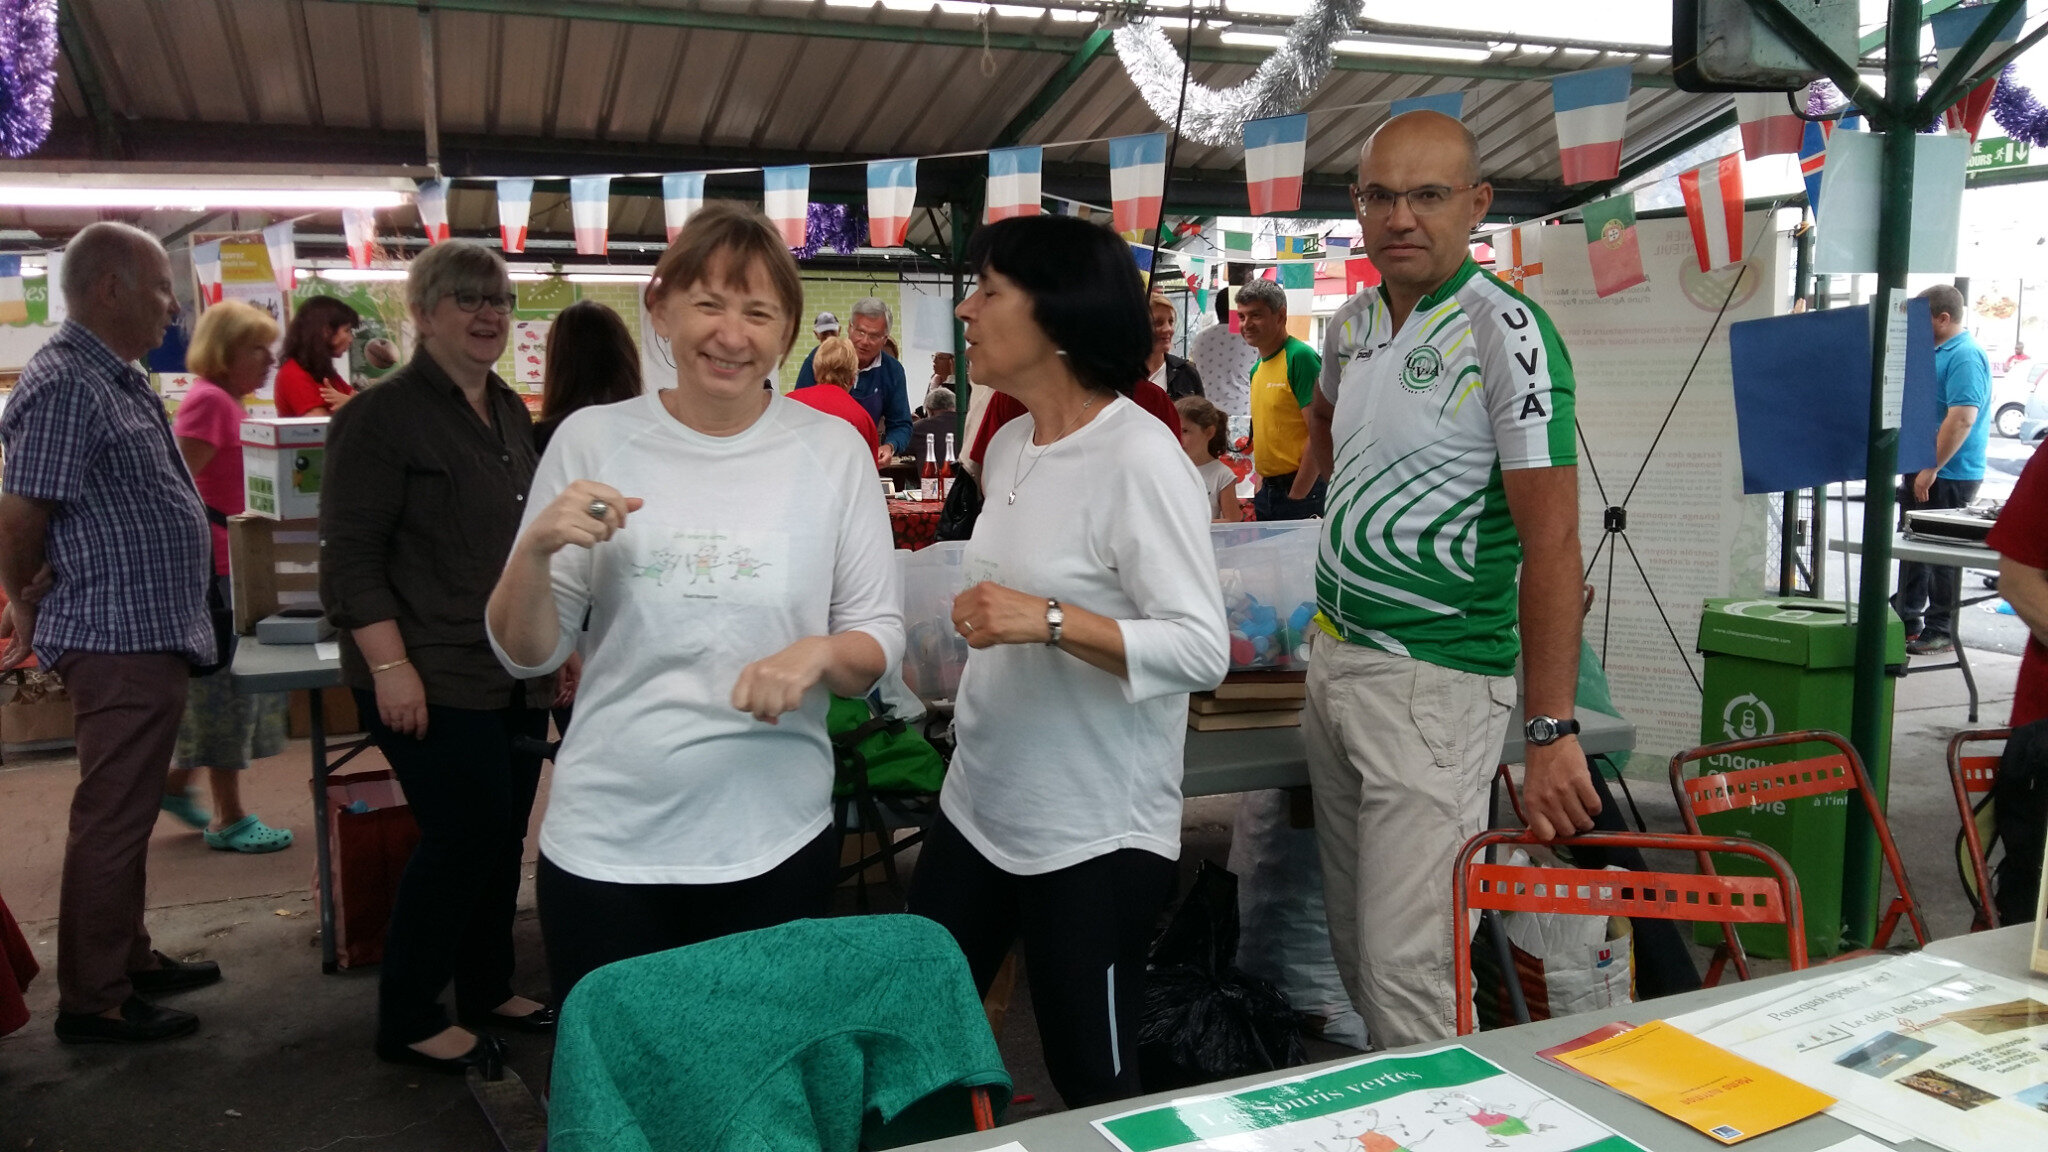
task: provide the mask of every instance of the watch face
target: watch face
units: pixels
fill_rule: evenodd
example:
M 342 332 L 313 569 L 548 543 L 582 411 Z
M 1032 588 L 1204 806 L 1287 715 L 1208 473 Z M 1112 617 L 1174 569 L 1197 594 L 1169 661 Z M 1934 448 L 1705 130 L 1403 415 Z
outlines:
M 1529 721 L 1527 734 L 1530 739 L 1540 744 L 1550 743 L 1556 736 L 1556 727 L 1553 721 L 1546 717 L 1538 717 Z

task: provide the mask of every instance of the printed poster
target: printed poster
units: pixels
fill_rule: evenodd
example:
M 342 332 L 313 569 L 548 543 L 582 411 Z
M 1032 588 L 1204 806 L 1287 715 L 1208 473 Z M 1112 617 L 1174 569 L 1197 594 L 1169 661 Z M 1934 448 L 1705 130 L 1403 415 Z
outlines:
M 1505 1148 L 1517 1152 L 1642 1152 L 1641 1148 L 1558 1099 L 1459 1045 L 1415 1054 L 1369 1058 L 1308 1075 L 1277 1080 L 1234 1092 L 1191 1097 L 1094 1121 L 1094 1127 L 1122 1152 L 1469 1152 Z
M 552 320 L 516 320 L 513 327 L 514 384 L 516 389 L 523 392 L 539 391 L 544 379 L 547 337 Z

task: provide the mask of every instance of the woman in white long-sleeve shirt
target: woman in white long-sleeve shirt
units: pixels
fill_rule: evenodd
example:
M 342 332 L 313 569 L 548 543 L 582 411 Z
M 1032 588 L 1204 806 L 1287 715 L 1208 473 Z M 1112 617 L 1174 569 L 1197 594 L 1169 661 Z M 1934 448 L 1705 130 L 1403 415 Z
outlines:
M 984 993 L 1013 943 L 1021 939 L 1048 1072 L 1069 1108 L 1138 1094 L 1136 1046 L 1146 948 L 1174 888 L 1182 804 L 1180 793 L 1187 693 L 1215 687 L 1228 668 L 1227 630 L 1201 486 L 1185 453 L 1157 419 L 1127 399 L 1153 342 L 1145 296 L 1125 243 L 1106 230 L 1071 217 L 1026 217 L 980 229 L 970 251 L 980 286 L 961 306 L 974 380 L 1017 399 L 1031 413 L 997 432 L 984 458 L 984 506 L 963 560 L 972 586 L 954 601 L 952 622 L 973 648 L 957 693 L 957 751 L 909 894 L 909 909 L 943 923 L 958 940 Z
M 558 428 L 538 469 L 519 540 L 488 606 L 489 635 L 502 663 L 517 676 L 542 675 L 579 651 L 584 661 L 575 720 L 557 757 L 536 878 L 540 918 L 557 1004 L 583 975 L 605 963 L 828 911 L 839 855 L 829 827 L 833 760 L 825 728 L 828 691 L 860 696 L 902 653 L 901 599 L 887 516 L 867 449 L 850 425 L 760 388 L 792 347 L 803 307 L 798 270 L 779 234 L 756 212 L 714 204 L 697 213 L 660 259 L 646 296 L 655 328 L 671 345 L 677 367 L 673 388 L 575 413 Z

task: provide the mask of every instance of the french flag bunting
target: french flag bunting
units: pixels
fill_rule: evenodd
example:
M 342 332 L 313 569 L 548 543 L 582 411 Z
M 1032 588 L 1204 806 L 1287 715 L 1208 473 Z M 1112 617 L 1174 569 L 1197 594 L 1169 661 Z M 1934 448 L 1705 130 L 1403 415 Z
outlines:
M 575 248 L 577 254 L 604 256 L 607 252 L 610 175 L 571 177 L 570 184 L 570 200 Z
M 222 267 L 221 241 L 213 241 L 192 245 L 191 256 L 202 302 L 206 305 L 221 303 L 224 297 L 224 287 Z
M 373 210 L 365 208 L 343 208 L 342 217 L 345 240 L 352 268 L 367 269 L 372 265 L 372 252 L 376 236 L 376 224 Z
M 450 234 L 447 205 L 449 181 L 444 178 L 421 182 L 416 195 L 416 206 L 422 227 L 431 245 L 447 241 Z
M 1528 296 L 1535 297 L 1540 293 L 1539 279 L 1544 270 L 1540 254 L 1541 226 L 1532 226 L 1504 228 L 1491 234 L 1489 244 L 1493 252 L 1496 275 L 1510 286 Z
M 1462 120 L 1463 91 L 1450 92 L 1393 100 L 1389 108 L 1389 118 L 1399 116 L 1411 111 L 1426 110 L 1439 112 L 1452 118 Z
M 1804 107 L 1805 95 L 1804 90 L 1797 93 L 1763 92 L 1734 94 L 1734 103 L 1740 125 L 1744 155 L 1752 160 L 1771 155 L 1799 154 L 1806 124 L 1794 110 L 1794 103 Z
M 1577 184 L 1615 178 L 1619 172 L 1632 76 L 1630 66 L 1620 65 L 1559 76 L 1552 80 L 1554 112 L 1564 184 Z
M 1945 73 L 1958 56 L 1964 44 L 1990 14 L 1990 5 L 1964 8 L 1953 8 L 1935 15 L 1930 21 L 1939 65 Z M 1997 77 L 1993 76 L 1978 85 L 1943 113 L 1947 128 L 1966 130 L 1973 142 L 1977 139 L 1983 120 L 1996 89 Z M 2020 34 L 2026 10 L 2021 6 L 1980 55 L 1968 65 L 1971 72 L 2016 42 Z
M 1248 120 L 1242 125 L 1250 209 L 1253 215 L 1299 211 L 1305 159 L 1306 114 L 1293 115 Z
M 1743 259 L 1744 235 L 1743 211 L 1744 203 L 1740 154 L 1732 153 L 1680 175 L 1679 180 L 1700 270 L 1709 273 Z
M 528 228 L 534 180 L 525 178 L 500 179 L 497 184 L 497 205 L 501 236 L 501 248 L 508 253 L 520 253 L 524 251 Z
M 281 292 L 289 294 L 294 289 L 296 282 L 295 273 L 296 251 L 294 221 L 287 220 L 273 224 L 261 230 L 275 280 Z
M 899 247 L 904 244 L 916 196 L 916 159 L 870 161 L 867 168 L 868 188 L 869 241 L 873 247 L 884 248 Z
M 780 230 L 787 245 L 793 249 L 803 247 L 806 241 L 807 229 L 809 165 L 790 165 L 764 168 L 764 212 Z
M 1164 132 L 1112 139 L 1109 143 L 1112 204 L 1115 230 L 1129 240 L 1137 240 L 1158 227 L 1162 211 L 1165 180 L 1165 160 L 1167 136 Z
M 664 215 L 667 240 L 672 243 L 680 233 L 691 215 L 703 206 L 705 178 L 703 173 L 668 173 L 662 177 Z
M 986 202 L 984 223 L 1020 216 L 1038 215 L 1041 210 L 1042 149 L 1036 145 L 994 149 L 989 152 Z
M 1817 222 L 1822 180 L 1826 157 L 1827 140 L 1836 126 L 1835 121 L 1805 121 L 1802 142 L 1799 152 L 1801 173 L 1805 184 L 1808 208 Z

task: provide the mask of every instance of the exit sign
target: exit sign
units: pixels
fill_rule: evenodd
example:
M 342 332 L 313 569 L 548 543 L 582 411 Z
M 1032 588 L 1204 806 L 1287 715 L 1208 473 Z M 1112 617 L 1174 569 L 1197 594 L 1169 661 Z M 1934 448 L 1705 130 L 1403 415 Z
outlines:
M 1972 173 L 2006 168 L 2027 166 L 2030 161 L 2031 146 L 2024 142 L 2017 142 L 2005 137 L 1985 137 L 1976 141 L 1967 162 L 1967 171 Z

